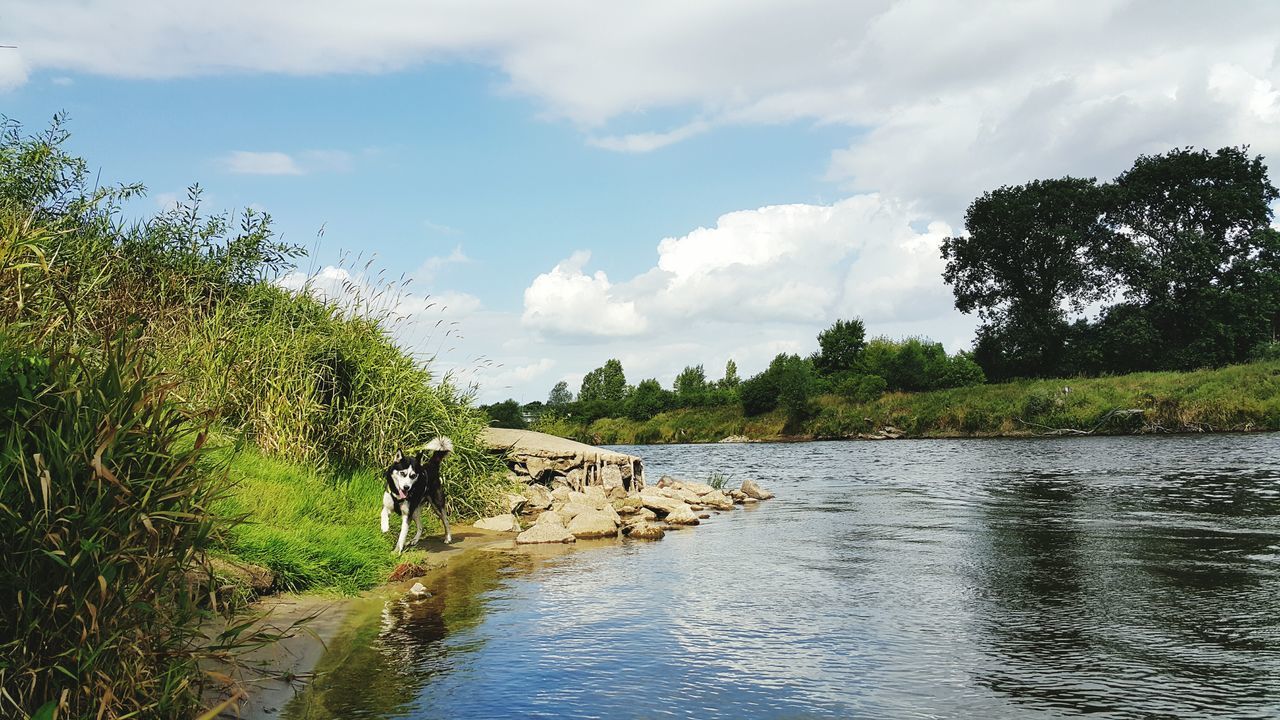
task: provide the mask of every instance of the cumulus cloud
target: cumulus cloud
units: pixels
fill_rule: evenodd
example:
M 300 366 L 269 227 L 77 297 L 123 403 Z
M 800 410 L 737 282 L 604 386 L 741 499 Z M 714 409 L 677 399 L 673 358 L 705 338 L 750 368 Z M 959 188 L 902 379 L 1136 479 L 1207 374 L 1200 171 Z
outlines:
M 598 271 L 590 276 L 581 271 L 590 258 L 590 252 L 577 252 L 558 264 L 548 272 L 538 275 L 524 293 L 524 310 L 522 321 L 526 327 L 550 335 L 574 338 L 637 336 L 647 330 L 649 323 L 636 311 L 635 301 L 618 299 L 613 292 L 613 287 L 604 272 Z

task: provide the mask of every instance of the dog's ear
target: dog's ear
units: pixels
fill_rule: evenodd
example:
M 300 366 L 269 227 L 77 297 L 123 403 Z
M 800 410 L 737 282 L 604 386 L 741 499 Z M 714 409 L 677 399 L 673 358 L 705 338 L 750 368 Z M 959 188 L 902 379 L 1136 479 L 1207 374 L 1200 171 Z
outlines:
M 400 462 L 404 457 L 402 450 L 398 449 L 396 455 L 394 462 Z

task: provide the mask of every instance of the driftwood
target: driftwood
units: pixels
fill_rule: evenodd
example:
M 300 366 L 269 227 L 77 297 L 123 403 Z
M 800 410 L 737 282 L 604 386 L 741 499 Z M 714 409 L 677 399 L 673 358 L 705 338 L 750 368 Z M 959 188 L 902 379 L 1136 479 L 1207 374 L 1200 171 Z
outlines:
M 1042 429 L 1047 431 L 1036 435 L 1043 436 L 1085 436 L 1092 435 L 1101 428 L 1112 420 L 1118 418 L 1126 418 L 1145 415 L 1146 410 L 1138 408 L 1114 409 L 1105 414 L 1090 430 L 1083 430 L 1072 428 L 1053 428 L 1040 424 L 1030 422 L 1017 417 L 1018 421 L 1028 426 Z M 1150 430 L 1150 426 L 1144 423 L 1143 431 L 1153 431 L 1158 432 L 1161 430 Z
M 638 457 L 534 431 L 490 428 L 481 433 L 481 442 L 490 451 L 501 455 L 516 478 L 526 483 L 537 483 L 549 486 L 562 483 L 571 490 L 581 491 L 588 486 L 597 485 L 606 487 L 619 486 L 628 492 L 638 492 L 645 487 L 643 461 Z

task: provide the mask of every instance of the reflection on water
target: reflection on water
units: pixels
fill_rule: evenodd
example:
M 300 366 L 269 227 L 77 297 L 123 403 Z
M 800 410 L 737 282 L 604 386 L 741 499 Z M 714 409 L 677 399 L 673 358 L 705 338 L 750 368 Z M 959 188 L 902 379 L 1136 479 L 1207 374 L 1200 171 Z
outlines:
M 657 543 L 613 543 L 551 556 L 487 555 L 432 587 L 433 597 L 415 604 L 379 604 L 336 643 L 321 667 L 329 673 L 285 710 L 290 718 L 646 717 L 1108 717 L 1280 717 L 1280 436 L 1241 436 L 644 447 L 649 472 L 704 477 L 714 470 L 762 480 L 780 499 L 723 515 Z

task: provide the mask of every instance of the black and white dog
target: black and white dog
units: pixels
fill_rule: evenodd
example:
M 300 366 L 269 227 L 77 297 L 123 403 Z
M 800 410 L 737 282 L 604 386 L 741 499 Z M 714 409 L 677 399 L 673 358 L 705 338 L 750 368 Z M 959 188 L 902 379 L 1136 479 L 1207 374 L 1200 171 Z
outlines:
M 443 523 L 445 534 L 445 543 L 451 543 L 451 534 L 445 508 L 445 497 L 441 479 L 441 462 L 454 449 L 450 438 L 441 436 L 434 439 L 413 457 L 406 456 L 401 452 L 397 452 L 396 460 L 385 472 L 386 487 L 381 514 L 381 529 L 384 534 L 390 530 L 390 515 L 393 510 L 402 517 L 401 529 L 395 550 L 398 554 L 403 552 L 411 517 L 417 529 L 411 545 L 417 544 L 421 537 L 422 531 L 419 514 L 423 503 L 429 503 Z M 429 452 L 429 457 L 423 458 Z

